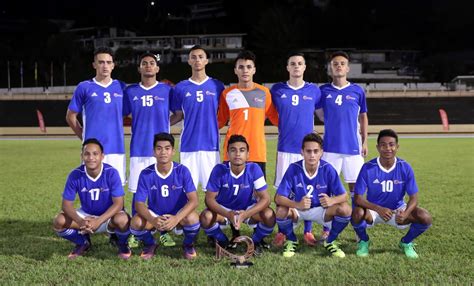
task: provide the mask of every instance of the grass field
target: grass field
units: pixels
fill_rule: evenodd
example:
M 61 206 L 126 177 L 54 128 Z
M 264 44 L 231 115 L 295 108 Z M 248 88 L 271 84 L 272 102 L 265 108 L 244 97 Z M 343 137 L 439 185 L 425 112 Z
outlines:
M 181 259 L 181 248 L 158 248 L 156 257 L 151 261 L 142 261 L 136 254 L 128 261 L 121 261 L 116 256 L 116 249 L 112 248 L 104 235 L 93 235 L 93 249 L 85 256 L 69 262 L 66 257 L 72 248 L 72 244 L 56 236 L 51 227 L 51 220 L 60 209 L 62 191 L 67 174 L 79 164 L 80 145 L 78 140 L 0 140 L 0 230 L 0 284 L 148 284 L 155 283 L 167 285 L 186 284 L 226 285 L 231 284 L 284 284 L 289 285 L 310 284 L 474 284 L 474 232 L 471 220 L 474 213 L 474 138 L 431 138 L 425 139 L 401 138 L 399 156 L 410 162 L 415 172 L 420 191 L 419 198 L 420 205 L 430 211 L 434 218 L 433 227 L 416 241 L 420 259 L 411 262 L 397 249 L 398 241 L 404 233 L 385 225 L 369 230 L 372 242 L 371 255 L 366 259 L 355 257 L 356 244 L 353 231 L 350 226 L 340 235 L 341 248 L 348 254 L 345 259 L 330 258 L 321 246 L 313 248 L 302 246 L 295 257 L 288 259 L 281 256 L 280 250 L 273 249 L 253 261 L 255 265 L 249 269 L 241 270 L 231 268 L 228 261 L 215 261 L 214 250 L 206 246 L 206 239 L 203 231 L 199 236 L 197 247 L 198 258 L 192 262 Z M 275 140 L 269 140 L 268 182 L 273 182 Z M 375 139 L 369 139 L 370 158 L 375 156 Z M 174 236 L 180 246 L 182 236 Z M 127 208 L 132 195 L 127 193 Z M 203 208 L 201 191 L 199 211 Z M 315 226 L 314 231 L 319 234 L 321 227 Z M 250 234 L 250 230 L 246 227 L 243 234 Z M 301 225 L 297 232 L 301 239 Z

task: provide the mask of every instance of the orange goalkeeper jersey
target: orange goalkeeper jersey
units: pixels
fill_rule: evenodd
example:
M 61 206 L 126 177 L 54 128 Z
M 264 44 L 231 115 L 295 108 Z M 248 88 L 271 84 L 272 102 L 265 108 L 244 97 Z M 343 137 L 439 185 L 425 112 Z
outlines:
M 222 128 L 229 120 L 229 127 L 224 144 L 224 160 L 228 160 L 227 151 L 227 142 L 231 135 L 238 134 L 244 136 L 249 144 L 249 161 L 256 162 L 266 162 L 266 144 L 264 128 L 265 118 L 268 117 L 274 126 L 278 126 L 278 115 L 276 110 L 272 103 L 269 89 L 259 84 L 255 83 L 253 88 L 247 89 L 239 89 L 236 84 L 227 88 L 222 92 L 219 104 L 218 117 L 219 128 Z

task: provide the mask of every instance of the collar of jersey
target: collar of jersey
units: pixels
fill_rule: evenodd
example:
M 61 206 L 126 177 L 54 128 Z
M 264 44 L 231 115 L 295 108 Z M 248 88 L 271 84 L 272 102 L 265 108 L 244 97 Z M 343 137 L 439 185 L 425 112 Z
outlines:
M 102 87 L 106 88 L 112 84 L 114 80 L 112 78 L 109 83 L 105 85 L 99 82 L 95 79 L 95 76 L 93 79 L 94 83 Z
M 87 171 L 87 167 L 84 165 L 84 167 L 86 175 L 91 181 L 95 182 L 101 177 L 104 167 L 102 162 L 101 164 L 101 170 L 97 177 L 96 178 L 92 178 L 88 173 Z
M 209 76 L 207 76 L 203 81 L 198 83 L 199 82 L 194 81 L 190 78 L 189 77 L 188 81 L 196 85 L 201 85 L 205 83 L 205 82 L 209 80 Z
M 393 165 L 388 170 L 383 167 L 380 162 L 380 157 L 377 157 L 377 163 L 379 167 L 383 172 L 388 173 L 389 173 L 395 169 L 397 162 L 397 157 L 395 157 L 395 160 Z
M 298 90 L 304 87 L 306 83 L 304 80 L 303 83 L 299 86 L 295 87 L 290 84 L 288 80 L 287 82 L 287 86 L 293 90 Z
M 149 87 L 145 87 L 140 81 L 139 86 L 143 89 L 148 91 L 149 90 L 150 90 L 155 87 L 159 84 L 158 80 L 156 83 Z
M 172 165 L 168 173 L 166 175 L 162 176 L 164 175 L 160 175 L 162 174 L 158 171 L 157 167 L 157 163 L 155 163 L 155 171 L 158 176 L 163 179 L 166 179 L 172 172 L 174 168 L 174 162 L 172 162 Z
M 316 177 L 318 173 L 320 165 L 320 160 L 318 163 L 315 174 L 312 176 L 310 176 L 305 167 L 305 161 L 303 158 L 302 164 L 303 170 L 307 178 L 312 179 Z
M 231 163 L 229 162 L 228 161 L 229 166 L 228 164 L 230 172 L 230 173 L 233 178 L 237 179 L 243 175 L 246 169 L 247 165 L 246 163 L 245 166 L 243 170 L 237 175 L 235 175 L 232 171 L 231 167 Z
M 335 85 L 332 83 L 331 82 L 332 87 L 338 90 L 341 90 L 346 88 L 352 84 L 349 82 L 347 84 L 341 87 L 339 87 Z

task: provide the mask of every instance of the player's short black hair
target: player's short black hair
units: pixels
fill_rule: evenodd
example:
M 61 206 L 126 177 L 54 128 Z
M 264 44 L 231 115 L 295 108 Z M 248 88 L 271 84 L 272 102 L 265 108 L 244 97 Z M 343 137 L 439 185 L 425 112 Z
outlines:
M 98 47 L 98 48 L 94 50 L 94 60 L 98 54 L 109 54 L 114 60 L 114 53 L 112 49 L 104 46 L 105 47 Z
M 238 142 L 242 142 L 246 144 L 247 148 L 247 151 L 249 151 L 249 145 L 246 139 L 243 135 L 233 134 L 235 135 L 231 135 L 228 141 L 227 150 L 229 150 L 229 146 L 234 143 Z
M 236 65 L 237 61 L 242 59 L 243 60 L 249 60 L 253 61 L 254 65 L 256 65 L 256 56 L 252 51 L 248 50 L 244 50 L 239 53 L 234 61 L 234 66 Z
M 333 60 L 335 57 L 340 56 L 341 56 L 347 59 L 347 61 L 350 61 L 350 57 L 349 57 L 348 53 L 347 53 L 343 51 L 338 51 L 331 53 L 331 54 L 329 58 L 329 62 Z
M 377 144 L 378 144 L 381 138 L 384 137 L 390 137 L 395 138 L 397 145 L 398 143 L 398 135 L 394 130 L 390 129 L 384 129 L 380 131 L 377 138 Z
M 206 58 L 209 58 L 209 54 L 206 49 L 205 49 L 200 45 L 195 45 L 189 50 L 189 54 L 190 53 L 195 50 L 200 50 L 204 51 L 205 55 L 206 53 Z
M 303 57 L 303 58 L 306 62 L 305 54 L 301 52 L 297 51 L 290 51 L 287 55 L 287 64 L 290 58 L 295 56 L 299 56 Z
M 175 140 L 173 136 L 171 134 L 164 132 L 161 133 L 155 134 L 154 137 L 153 144 L 153 148 L 155 147 L 157 142 L 160 141 L 166 141 L 170 142 L 171 145 L 174 149 Z
M 82 150 L 84 150 L 84 147 L 89 144 L 94 144 L 98 145 L 102 153 L 104 152 L 103 147 L 103 146 L 98 139 L 94 138 L 88 138 L 90 139 L 86 139 L 83 143 L 82 146 Z
M 319 144 L 322 149 L 323 145 L 323 140 L 321 136 L 317 133 L 310 133 L 304 136 L 302 143 L 302 149 L 304 149 L 305 143 L 308 142 L 315 142 Z
M 138 64 L 140 65 L 142 60 L 146 57 L 150 57 L 154 59 L 156 63 L 156 65 L 159 65 L 160 57 L 160 55 L 147 51 L 139 56 L 139 62 Z

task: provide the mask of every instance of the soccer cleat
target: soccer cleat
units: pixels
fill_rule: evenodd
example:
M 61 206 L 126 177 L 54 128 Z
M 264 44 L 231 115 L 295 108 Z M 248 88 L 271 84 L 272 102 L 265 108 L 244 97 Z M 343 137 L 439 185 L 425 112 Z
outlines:
M 140 241 L 136 239 L 137 238 L 133 235 L 130 235 L 128 239 L 128 244 L 130 248 L 138 248 L 140 245 Z
M 144 247 L 141 254 L 140 255 L 141 258 L 145 260 L 148 260 L 154 257 L 156 249 L 158 246 L 157 244 L 153 244 Z
M 264 249 L 269 249 L 271 248 L 270 244 L 269 244 L 263 239 L 262 239 L 259 244 L 260 244 L 260 246 Z
M 321 241 L 325 241 L 328 237 L 329 235 L 329 231 L 325 231 L 324 228 L 321 233 L 320 238 Z
M 197 257 L 197 253 L 196 252 L 193 244 L 189 244 L 191 245 L 183 245 L 183 255 L 185 259 L 190 260 L 195 259 Z
M 287 241 L 286 241 L 284 245 L 283 256 L 286 257 L 293 257 L 295 254 L 296 249 L 298 245 L 298 242 L 293 241 L 289 240 Z
M 83 245 L 76 245 L 75 247 L 68 256 L 68 259 L 72 260 L 80 256 L 82 256 L 90 249 L 91 245 L 91 244 L 88 239 Z
M 109 233 L 109 243 L 111 246 L 118 247 L 118 236 L 114 233 Z
M 119 252 L 118 253 L 118 257 L 124 260 L 128 260 L 131 257 L 132 253 L 130 247 L 127 245 L 119 245 L 118 248 Z
M 305 233 L 304 234 L 304 243 L 309 246 L 315 246 L 317 242 L 312 232 L 307 232 Z
M 369 256 L 369 241 L 365 241 L 361 240 L 358 243 L 358 248 L 356 252 L 356 255 L 359 257 L 365 257 Z
M 214 240 L 216 239 L 210 236 L 207 236 L 207 242 L 208 246 L 213 247 L 215 247 L 216 240 Z
M 325 241 L 324 240 L 323 246 L 330 252 L 332 256 L 336 257 L 343 258 L 345 257 L 345 253 L 340 249 L 335 241 L 331 242 L 333 243 L 328 243 Z
M 260 243 L 254 243 L 254 256 L 257 257 L 263 255 L 263 248 Z
M 279 232 L 275 235 L 274 241 L 273 239 L 272 244 L 276 247 L 282 247 L 284 244 L 286 240 L 286 236 L 283 233 Z
M 168 247 L 172 247 L 176 245 L 175 241 L 173 239 L 169 234 L 170 233 L 166 233 L 161 235 L 160 236 L 160 242 L 163 246 Z
M 404 243 L 401 241 L 400 240 L 399 246 L 404 252 L 407 257 L 412 259 L 416 259 L 419 257 L 415 250 L 414 245 L 416 245 L 412 242 L 408 243 Z

